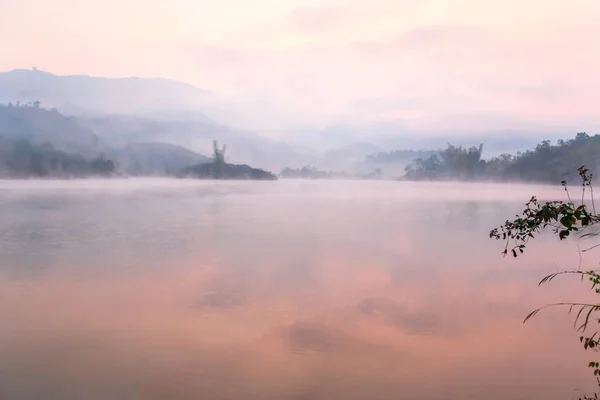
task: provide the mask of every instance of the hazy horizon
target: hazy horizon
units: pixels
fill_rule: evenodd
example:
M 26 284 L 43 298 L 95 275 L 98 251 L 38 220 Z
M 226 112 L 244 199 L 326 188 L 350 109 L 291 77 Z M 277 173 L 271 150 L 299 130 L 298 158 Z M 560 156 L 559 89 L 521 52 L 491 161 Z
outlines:
M 600 3 L 589 0 L 563 1 L 491 1 L 483 3 L 474 0 L 334 1 L 259 0 L 251 4 L 237 0 L 195 2 L 182 0 L 168 2 L 131 0 L 101 2 L 66 0 L 49 3 L 38 0 L 0 0 L 0 45 L 3 49 L 0 70 L 35 67 L 59 75 L 83 75 L 113 77 L 158 77 L 185 82 L 217 94 L 227 106 L 237 110 L 239 122 L 250 129 L 281 131 L 304 125 L 327 126 L 343 123 L 357 127 L 389 123 L 404 131 L 426 136 L 429 132 L 502 134 L 503 130 L 544 131 L 593 131 L 600 126 L 594 120 L 595 106 L 600 98 L 600 80 L 597 76 L 600 56 L 594 49 L 600 30 L 595 22 L 600 15 Z

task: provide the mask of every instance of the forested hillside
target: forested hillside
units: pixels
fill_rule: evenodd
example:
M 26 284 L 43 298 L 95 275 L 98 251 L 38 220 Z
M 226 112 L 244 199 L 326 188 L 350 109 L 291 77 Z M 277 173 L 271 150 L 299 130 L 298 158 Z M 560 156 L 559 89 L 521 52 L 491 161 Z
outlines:
M 433 180 L 450 179 L 473 180 L 511 180 L 543 182 L 553 183 L 576 178 L 576 173 L 578 166 L 585 165 L 592 171 L 596 171 L 600 165 L 600 135 L 590 136 L 583 132 L 578 134 L 571 140 L 559 140 L 555 145 L 546 139 L 538 144 L 535 149 L 512 155 L 506 154 L 486 160 L 482 158 L 483 146 L 466 148 L 450 145 L 445 149 L 437 152 L 426 158 L 418 158 L 406 167 L 406 178 L 412 180 Z
M 81 75 L 61 76 L 36 69 L 29 70 L 23 69 L 17 69 L 12 71 L 0 72 L 0 102 L 7 103 L 40 101 L 44 104 L 64 110 L 68 109 L 72 111 L 80 110 L 95 112 L 130 113 L 148 111 L 153 112 L 169 109 L 186 109 L 193 106 L 203 106 L 213 98 L 213 93 L 185 83 L 164 79 L 124 78 L 110 78 Z
M 182 169 L 193 165 L 211 162 L 211 158 L 199 154 L 180 146 L 163 143 L 129 143 L 124 147 L 114 150 L 110 154 L 115 160 L 120 170 L 129 175 L 172 175 L 177 173 Z
M 48 177 L 65 178 L 89 176 L 109 176 L 115 172 L 114 162 L 102 156 L 98 156 L 91 159 L 87 159 L 79 155 L 70 154 L 56 149 L 49 143 L 39 145 L 26 140 L 20 140 L 16 141 L 0 138 L 0 177 L 24 178 L 29 177 Z
M 165 175 L 174 174 L 185 167 L 211 161 L 210 159 L 183 147 L 167 143 L 143 142 L 144 137 L 142 132 L 135 143 L 124 141 L 118 146 L 109 145 L 110 140 L 106 140 L 88 127 L 83 126 L 78 118 L 65 116 L 54 109 L 50 110 L 44 109 L 39 102 L 0 105 L 0 139 L 2 143 L 2 152 L 0 152 L 0 165 L 2 165 L 2 175 L 31 176 L 83 176 L 100 172 L 90 163 L 105 159 L 111 162 L 111 170 L 128 175 Z M 103 174 L 102 166 L 96 165 Z M 118 136 L 118 130 L 113 133 Z
M 50 142 L 58 150 L 90 157 L 94 156 L 101 152 L 110 149 L 91 130 L 81 126 L 75 118 L 62 115 L 55 109 L 49 110 L 42 108 L 39 102 L 22 104 L 18 103 L 12 104 L 0 105 L 0 134 L 4 139 L 15 140 L 26 140 L 39 145 Z

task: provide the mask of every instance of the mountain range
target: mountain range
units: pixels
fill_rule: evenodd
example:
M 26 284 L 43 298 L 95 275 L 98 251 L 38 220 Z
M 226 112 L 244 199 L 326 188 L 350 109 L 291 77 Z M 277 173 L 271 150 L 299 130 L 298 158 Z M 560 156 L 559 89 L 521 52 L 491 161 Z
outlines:
M 18 113 L 6 107 L 0 113 L 0 134 L 6 137 L 20 137 L 38 140 L 52 138 L 51 143 L 61 150 L 87 154 L 119 150 L 119 156 L 137 154 L 139 165 L 147 165 L 151 169 L 149 158 L 158 157 L 159 150 L 168 153 L 177 151 L 180 156 L 184 148 L 200 157 L 211 152 L 212 139 L 228 144 L 228 158 L 234 162 L 279 171 L 285 167 L 298 168 L 309 165 L 322 169 L 364 173 L 379 167 L 366 159 L 370 155 L 393 150 L 443 148 L 448 141 L 458 145 L 470 145 L 485 141 L 488 157 L 504 152 L 513 152 L 535 145 L 539 138 L 519 132 L 511 132 L 504 139 L 483 134 L 463 136 L 457 134 L 450 140 L 444 134 L 421 136 L 406 131 L 400 123 L 382 123 L 359 127 L 346 124 L 325 127 L 303 126 L 277 132 L 254 132 L 235 126 L 236 104 L 230 103 L 221 96 L 209 90 L 201 89 L 185 83 L 163 79 L 93 77 L 84 75 L 60 76 L 35 69 L 20 69 L 0 73 L 0 103 L 18 108 Z M 393 168 L 394 174 L 405 166 L 403 161 Z M 31 107 L 15 107 L 26 103 Z

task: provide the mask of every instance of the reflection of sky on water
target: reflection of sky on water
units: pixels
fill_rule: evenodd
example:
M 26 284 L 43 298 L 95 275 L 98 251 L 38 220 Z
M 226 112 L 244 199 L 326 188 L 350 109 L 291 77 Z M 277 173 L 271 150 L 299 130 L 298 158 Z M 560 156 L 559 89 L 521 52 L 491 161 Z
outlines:
M 546 289 L 534 286 L 544 273 L 553 272 L 552 262 L 568 267 L 579 260 L 573 244 L 552 245 L 544 240 L 532 246 L 526 258 L 517 261 L 500 257 L 501 244 L 487 239 L 489 229 L 516 212 L 532 193 L 550 189 L 519 187 L 508 194 L 505 187 L 454 184 L 451 188 L 390 182 L 277 182 L 269 184 L 133 181 L 129 190 L 117 182 L 89 183 L 82 188 L 75 183 L 56 183 L 64 188 L 32 190 L 34 183 L 21 183 L 0 192 L 2 277 L 0 288 L 0 398 L 39 399 L 152 399 L 175 398 L 306 399 L 490 398 L 509 399 L 572 397 L 573 389 L 593 383 L 585 366 L 590 355 L 582 352 L 566 313 L 550 311 L 526 326 L 520 323 L 529 310 L 550 300 L 575 300 L 577 282 L 564 281 Z

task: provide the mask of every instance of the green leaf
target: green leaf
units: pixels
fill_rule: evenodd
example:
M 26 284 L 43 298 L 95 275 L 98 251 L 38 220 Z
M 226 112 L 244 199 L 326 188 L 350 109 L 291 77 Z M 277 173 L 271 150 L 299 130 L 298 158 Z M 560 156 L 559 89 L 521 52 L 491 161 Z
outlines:
M 570 216 L 565 216 L 560 219 L 560 223 L 564 226 L 568 228 L 570 228 L 572 224 Z

